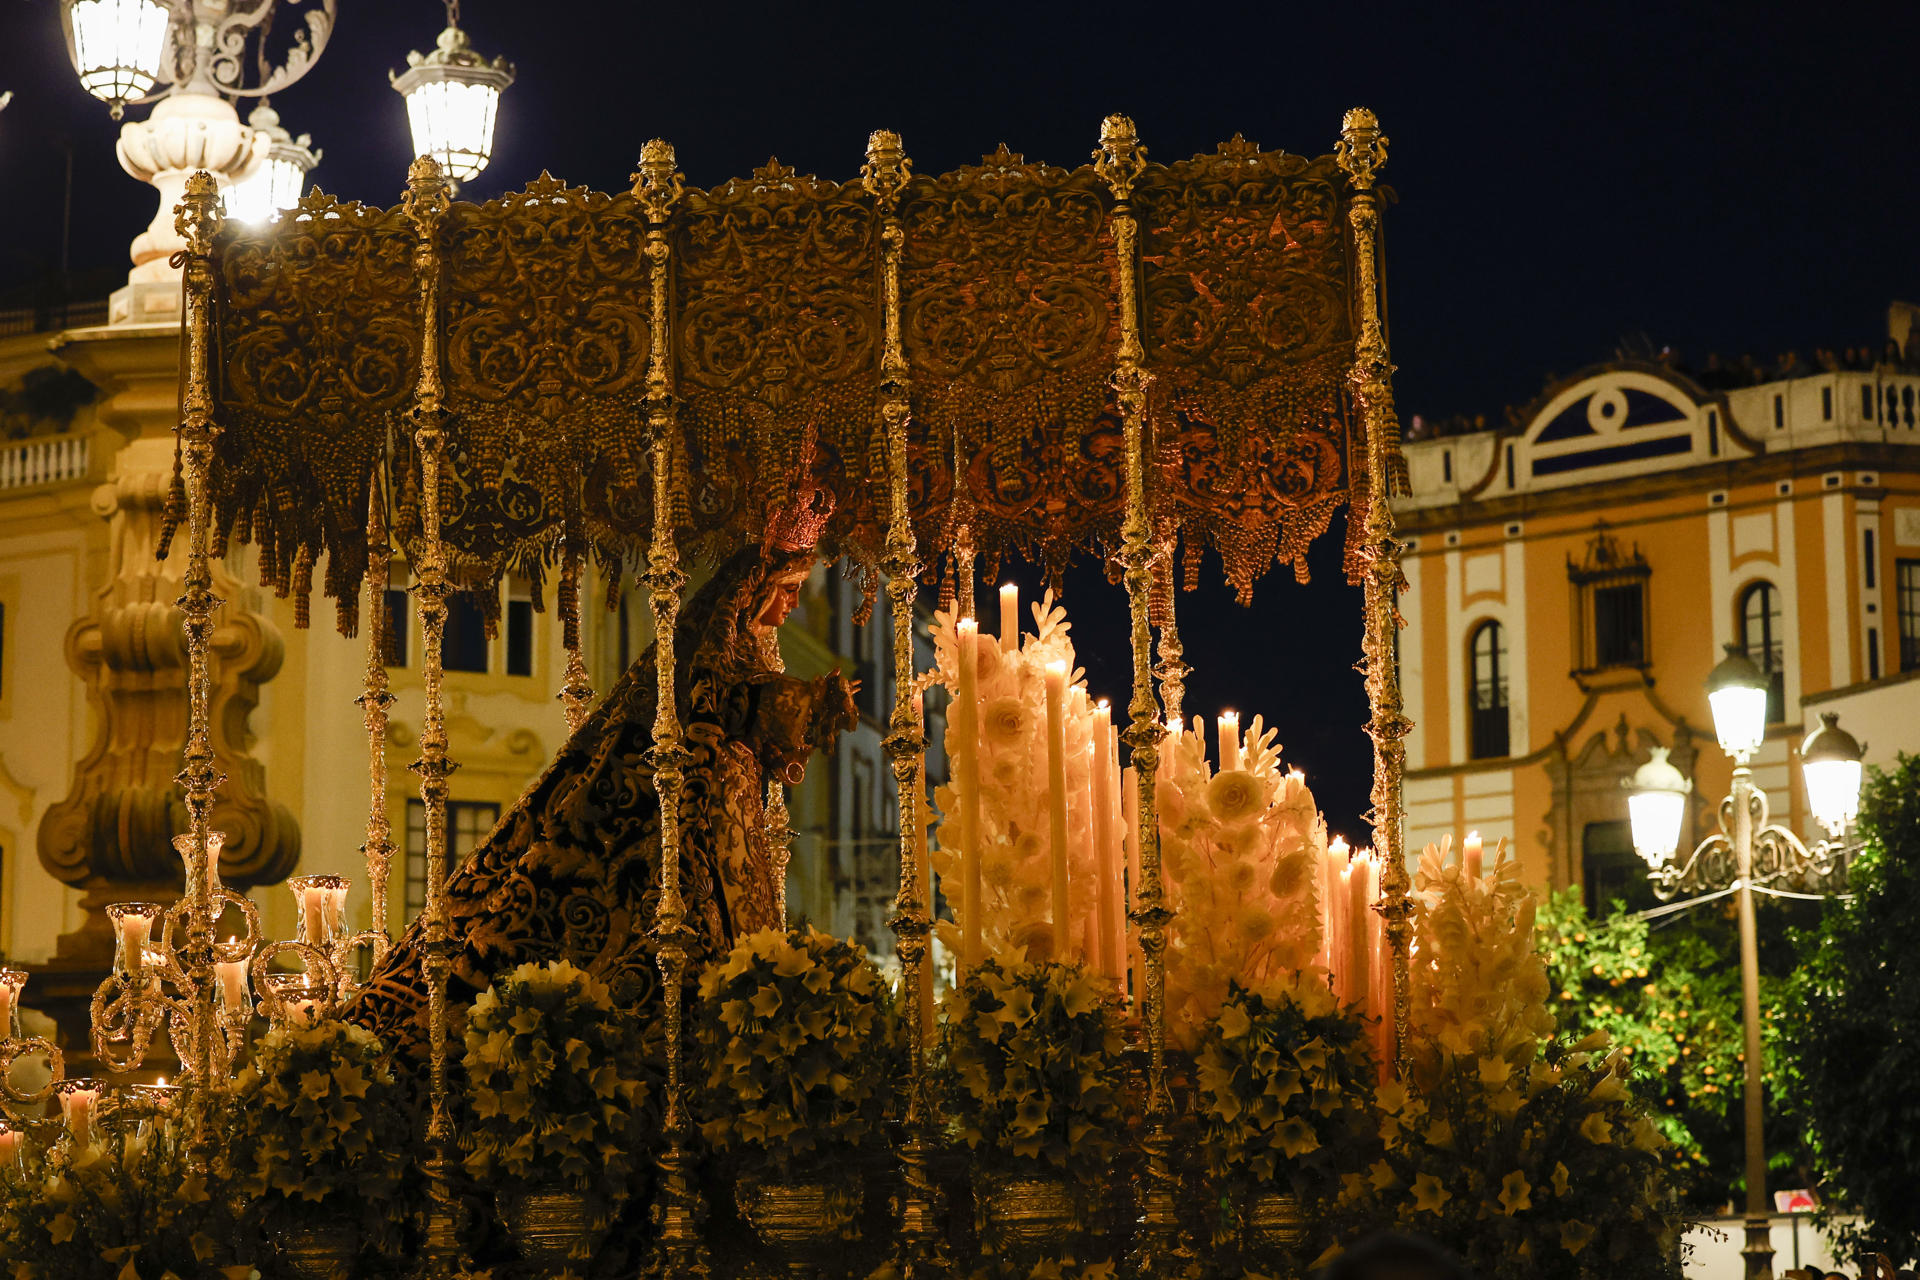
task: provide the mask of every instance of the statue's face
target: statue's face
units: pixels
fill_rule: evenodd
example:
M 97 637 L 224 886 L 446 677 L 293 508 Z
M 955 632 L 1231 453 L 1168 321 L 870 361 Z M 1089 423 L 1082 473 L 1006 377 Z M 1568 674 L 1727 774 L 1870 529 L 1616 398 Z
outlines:
M 753 621 L 753 629 L 760 634 L 771 632 L 784 622 L 796 606 L 799 593 L 811 570 L 811 565 L 801 565 L 775 575 L 768 580 L 763 606 Z

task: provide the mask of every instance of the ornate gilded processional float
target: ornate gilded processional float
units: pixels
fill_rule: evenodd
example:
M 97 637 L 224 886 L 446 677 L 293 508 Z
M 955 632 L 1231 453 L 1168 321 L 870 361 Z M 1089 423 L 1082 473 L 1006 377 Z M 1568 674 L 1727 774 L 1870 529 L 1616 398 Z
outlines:
M 840 184 L 769 165 L 707 191 L 686 185 L 666 142 L 647 143 L 631 190 L 608 196 L 542 177 L 523 191 L 478 205 L 458 202 L 430 160 L 414 163 L 401 206 L 383 211 L 313 193 L 271 226 L 220 225 L 211 181 L 195 181 L 182 208 L 188 349 L 179 498 L 190 564 L 185 609 L 194 695 L 185 782 L 194 848 L 206 850 L 215 774 L 205 745 L 212 596 L 206 560 L 238 539 L 256 547 L 264 578 L 305 607 L 318 563 L 344 635 L 355 633 L 362 579 L 379 602 L 396 541 L 418 581 L 426 707 L 416 771 L 426 816 L 433 1137 L 442 1174 L 451 1155 L 447 1098 L 447 778 L 453 766 L 441 699 L 441 645 L 450 593 L 496 601 L 502 574 L 554 581 L 570 660 L 562 700 L 577 726 L 593 696 L 579 652 L 580 571 L 590 556 L 616 585 L 630 567 L 646 582 L 661 654 L 654 756 L 663 815 L 663 887 L 655 931 L 669 1028 L 663 1234 L 669 1257 L 694 1237 L 680 1025 L 686 951 L 676 807 L 685 749 L 672 694 L 674 634 L 689 560 L 747 545 L 785 499 L 802 457 L 837 501 L 822 545 L 890 594 L 897 690 L 886 745 L 904 803 L 896 928 L 914 1076 L 909 1131 L 926 1131 L 919 1007 L 930 925 L 912 836 L 924 797 L 924 731 L 912 693 L 912 604 L 924 578 L 972 615 L 976 560 L 1023 556 L 1057 576 L 1075 553 L 1097 553 L 1124 583 L 1132 609 L 1133 688 L 1124 738 L 1137 769 L 1148 1125 L 1145 1229 L 1172 1228 L 1162 959 L 1166 925 L 1153 780 L 1164 723 L 1181 715 L 1183 664 L 1174 618 L 1175 579 L 1193 583 L 1209 548 L 1242 598 L 1276 561 L 1305 573 L 1305 547 L 1350 502 L 1346 571 L 1364 586 L 1364 661 L 1375 756 L 1372 817 L 1393 966 L 1394 1052 L 1404 1063 L 1410 902 L 1402 844 L 1403 717 L 1392 658 L 1400 568 L 1387 499 L 1402 477 L 1377 270 L 1384 139 L 1370 111 L 1351 111 L 1333 155 L 1308 160 L 1235 139 L 1190 160 L 1151 164 L 1128 118 L 1108 117 L 1090 165 L 1061 170 L 1004 150 L 943 176 L 915 175 L 897 134 L 874 133 L 859 179 Z M 386 684 L 378 608 L 370 609 L 365 719 L 373 761 L 367 853 L 377 932 L 385 928 Z M 907 1144 L 903 1236 L 931 1230 L 919 1139 Z

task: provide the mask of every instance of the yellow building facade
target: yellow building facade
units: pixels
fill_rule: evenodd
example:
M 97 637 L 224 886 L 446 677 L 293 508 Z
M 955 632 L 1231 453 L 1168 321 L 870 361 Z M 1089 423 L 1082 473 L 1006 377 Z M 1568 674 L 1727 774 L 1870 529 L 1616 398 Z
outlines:
M 1863 368 L 1835 368 L 1714 391 L 1663 365 L 1619 362 L 1589 369 L 1552 387 L 1521 415 L 1518 426 L 1407 442 L 1411 496 L 1395 504 L 1408 551 L 1399 664 L 1410 718 L 1406 791 L 1410 849 L 1469 828 L 1510 840 L 1531 883 L 1583 887 L 1591 907 L 1639 894 L 1645 870 L 1631 851 L 1623 780 L 1662 745 L 1695 784 L 1684 848 L 1711 832 L 1732 766 L 1715 744 L 1704 684 L 1728 644 L 1740 645 L 1775 681 L 1767 742 L 1752 766 L 1777 818 L 1805 834 L 1810 826 L 1796 762 L 1798 744 L 1824 711 L 1837 711 L 1877 764 L 1920 745 L 1920 372 L 1897 360 Z

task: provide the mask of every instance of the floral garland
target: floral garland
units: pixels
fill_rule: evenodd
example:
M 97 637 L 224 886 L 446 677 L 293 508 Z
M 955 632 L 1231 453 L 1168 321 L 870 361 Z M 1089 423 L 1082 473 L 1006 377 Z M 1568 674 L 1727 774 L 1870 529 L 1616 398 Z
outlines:
M 269 1030 L 255 1045 L 253 1060 L 235 1081 L 232 1140 L 228 1145 L 236 1189 L 263 1202 L 270 1215 L 284 1217 L 293 1205 L 319 1204 L 329 1213 L 381 1223 L 390 1217 L 390 1201 L 400 1186 L 413 1126 L 377 1037 L 353 1023 L 330 1021 L 311 1028 L 280 1026 Z
M 896 1115 L 894 1082 L 902 1076 L 902 1042 L 892 995 L 862 947 L 809 929 L 760 931 L 741 939 L 725 959 L 709 966 L 700 979 L 701 1008 L 694 1034 L 707 1068 L 697 1101 L 703 1134 L 711 1148 L 739 1169 L 783 1179 L 846 1170 L 845 1158 L 883 1149 L 887 1125 Z
M 1104 1171 L 1118 1148 L 1124 1124 L 1116 1082 L 1121 1072 L 1122 1034 L 1111 981 L 1078 966 L 1031 962 L 1009 966 L 989 957 L 943 1001 L 944 1020 L 932 1078 L 953 1131 L 981 1168 L 998 1172 Z
M 564 960 L 545 964 L 527 963 L 500 978 L 472 1004 L 464 1036 L 464 1058 L 472 1116 L 466 1132 L 466 1166 L 477 1179 L 500 1190 L 561 1185 L 598 1196 L 609 1208 L 625 1199 L 644 1152 L 647 1104 L 655 1095 L 635 1020 L 615 1008 L 607 985 Z
M 1412 1088 L 1393 1082 L 1378 1089 L 1384 1155 L 1365 1177 L 1349 1175 L 1342 1196 L 1364 1219 L 1428 1234 L 1457 1250 L 1478 1274 L 1500 1280 L 1678 1279 L 1681 1219 L 1656 1126 L 1627 1091 L 1624 1054 L 1608 1054 L 1604 1032 L 1572 1045 L 1554 1040 L 1544 965 L 1533 945 L 1533 898 L 1519 886 L 1516 863 L 1498 853 L 1492 876 L 1480 877 L 1447 862 L 1446 842 L 1423 851 L 1416 886 Z

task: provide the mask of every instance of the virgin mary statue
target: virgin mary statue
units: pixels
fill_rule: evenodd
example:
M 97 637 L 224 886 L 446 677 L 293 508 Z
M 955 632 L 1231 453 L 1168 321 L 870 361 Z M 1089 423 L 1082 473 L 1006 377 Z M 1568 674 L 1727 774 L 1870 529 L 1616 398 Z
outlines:
M 463 1006 L 497 976 L 527 961 L 567 960 L 607 980 L 620 1003 L 643 1014 L 658 1007 L 661 985 L 651 935 L 662 885 L 661 813 L 651 754 L 658 685 L 656 646 L 650 646 L 560 749 L 554 760 L 449 879 L 446 890 L 453 952 L 449 1003 Z M 782 925 L 763 808 L 768 777 L 797 782 L 808 758 L 857 722 L 853 685 L 837 672 L 807 682 L 782 672 L 775 635 L 817 559 L 815 542 L 831 503 L 826 491 L 810 488 L 769 525 L 763 542 L 734 554 L 687 602 L 676 630 L 674 689 L 689 754 L 680 806 L 680 884 L 691 929 L 690 975 L 744 933 Z M 376 969 L 346 1016 L 376 1032 L 389 1047 L 421 1056 L 427 1039 L 424 919 L 416 921 Z

